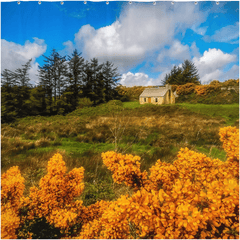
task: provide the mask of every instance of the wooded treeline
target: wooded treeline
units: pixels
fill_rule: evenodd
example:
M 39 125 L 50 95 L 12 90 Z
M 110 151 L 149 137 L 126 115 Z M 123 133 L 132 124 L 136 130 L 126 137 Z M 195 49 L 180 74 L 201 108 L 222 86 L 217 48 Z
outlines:
M 169 74 L 166 74 L 164 80 L 162 81 L 163 85 L 167 84 L 174 85 L 183 85 L 187 83 L 193 83 L 198 85 L 201 84 L 200 79 L 197 68 L 196 67 L 193 62 L 192 62 L 189 60 L 184 60 L 181 67 L 175 65 L 171 70 Z
M 21 68 L 11 71 L 7 69 L 3 69 L 1 80 L 1 118 L 2 122 L 8 122 L 12 121 L 16 118 L 28 116 L 41 115 L 47 115 L 66 114 L 74 110 L 80 105 L 83 100 L 89 104 L 97 105 L 118 98 L 118 93 L 115 89 L 120 76 L 112 63 L 108 61 L 100 65 L 98 59 L 94 58 L 89 61 L 85 60 L 76 49 L 71 56 L 61 56 L 54 48 L 49 56 L 44 56 L 44 65 L 39 67 L 38 73 L 39 81 L 35 87 L 30 84 L 29 71 L 31 63 L 31 59 Z

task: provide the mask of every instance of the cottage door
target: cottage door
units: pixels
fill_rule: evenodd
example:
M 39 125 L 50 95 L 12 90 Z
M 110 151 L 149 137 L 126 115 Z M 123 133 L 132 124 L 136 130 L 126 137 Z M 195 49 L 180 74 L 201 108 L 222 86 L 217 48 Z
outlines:
M 148 103 L 151 103 L 151 97 L 148 98 Z

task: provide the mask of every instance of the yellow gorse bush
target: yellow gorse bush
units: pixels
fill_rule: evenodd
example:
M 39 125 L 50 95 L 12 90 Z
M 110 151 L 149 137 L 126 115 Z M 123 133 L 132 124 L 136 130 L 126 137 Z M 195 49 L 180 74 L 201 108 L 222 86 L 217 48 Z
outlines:
M 19 209 L 22 205 L 22 199 L 25 186 L 24 185 L 24 178 L 22 177 L 19 169 L 18 166 L 13 166 L 15 167 L 10 168 L 6 173 L 2 174 L 1 181 L 1 237 L 9 239 L 13 238 L 17 238 L 16 231 L 19 227 L 20 224 Z
M 84 183 L 82 182 L 84 177 L 84 168 L 75 168 L 66 175 L 66 167 L 61 155 L 58 153 L 52 157 L 48 163 L 47 169 L 48 171 L 46 175 L 41 179 L 39 184 L 39 188 L 35 187 L 31 187 L 27 205 L 29 210 L 28 214 L 28 218 L 33 219 L 36 217 L 40 218 L 45 217 L 48 222 L 56 227 L 67 230 L 71 226 L 76 222 L 78 209 L 81 209 L 82 201 L 74 201 L 74 198 L 80 195 L 84 188 Z
M 82 202 L 74 199 L 81 194 L 84 187 L 83 180 L 84 168 L 78 168 L 66 173 L 66 167 L 61 155 L 57 154 L 52 157 L 48 164 L 48 173 L 40 180 L 39 187 L 32 187 L 28 198 L 23 198 L 24 181 L 17 167 L 12 168 L 2 175 L 2 238 L 16 238 L 19 227 L 24 221 L 43 217 L 56 228 L 61 229 L 62 237 L 86 239 L 131 238 L 184 239 L 203 238 L 239 238 L 239 130 L 233 126 L 220 129 L 219 135 L 228 157 L 226 163 L 216 159 L 212 159 L 203 154 L 197 153 L 186 148 L 180 150 L 176 159 L 173 164 L 163 162 L 159 160 L 149 169 L 149 173 L 140 171 L 140 157 L 112 152 L 102 153 L 103 162 L 112 173 L 114 183 L 124 183 L 134 189 L 132 196 L 124 195 L 113 202 L 101 201 L 87 207 L 83 206 Z M 24 206 L 27 210 L 27 214 L 22 217 L 20 209 Z M 69 235 L 70 228 L 75 228 L 74 236 Z M 27 237 L 32 237 L 30 232 Z
M 217 91 L 221 88 L 221 85 L 219 84 L 211 84 L 207 85 L 200 85 L 195 87 L 195 91 L 197 95 L 207 95 L 207 94 L 212 92 Z
M 102 156 L 103 162 L 113 174 L 112 173 L 113 180 L 117 183 L 125 182 L 126 186 L 131 186 L 135 188 L 139 188 L 139 187 L 143 186 L 144 182 L 147 178 L 147 171 L 141 172 L 140 167 L 140 157 L 131 155 L 130 154 L 124 155 L 116 153 L 112 151 L 110 152 L 102 153 Z
M 176 90 L 178 95 L 187 95 L 193 93 L 197 85 L 196 85 L 193 83 L 185 83 L 187 84 L 177 86 Z
M 130 155 L 123 155 L 112 152 L 102 153 L 103 160 L 106 165 L 112 172 L 114 181 L 118 183 L 125 182 L 126 185 L 136 188 L 137 183 L 141 182 L 142 184 L 138 191 L 130 197 L 124 196 L 112 203 L 99 220 L 95 220 L 84 225 L 79 238 L 160 238 L 168 239 L 173 238 L 238 238 L 239 232 L 239 203 L 238 199 L 239 193 L 238 175 L 239 147 L 238 143 L 239 135 L 238 129 L 230 127 L 220 129 L 220 137 L 223 142 L 223 146 L 228 155 L 228 159 L 225 163 L 217 159 L 211 159 L 202 154 L 193 152 L 186 148 L 180 150 L 177 160 L 172 164 L 164 163 L 159 160 L 156 163 L 150 170 L 149 177 L 141 173 L 139 165 L 135 163 L 141 160 Z M 125 169 L 128 162 L 130 170 L 136 165 L 136 174 L 129 174 Z M 233 159 L 238 160 L 233 163 Z M 143 176 L 143 180 L 139 180 Z

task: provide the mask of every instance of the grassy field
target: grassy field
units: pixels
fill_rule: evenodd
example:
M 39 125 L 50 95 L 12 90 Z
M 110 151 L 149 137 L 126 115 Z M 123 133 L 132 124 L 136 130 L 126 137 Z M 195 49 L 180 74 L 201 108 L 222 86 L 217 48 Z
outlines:
M 83 166 L 85 170 L 85 177 L 86 187 L 82 199 L 86 205 L 101 199 L 113 199 L 129 190 L 125 186 L 113 184 L 110 173 L 102 163 L 101 153 L 112 150 L 127 154 L 139 155 L 141 159 L 141 167 L 146 170 L 159 159 L 168 162 L 173 162 L 180 148 L 187 147 L 195 151 L 203 153 L 213 158 L 218 158 L 225 162 L 226 155 L 222 148 L 218 133 L 220 128 L 229 125 L 238 126 L 239 116 L 239 104 L 225 105 L 183 104 L 156 106 L 149 104 L 141 105 L 137 102 L 117 102 L 113 102 L 94 107 L 79 109 L 65 116 L 42 117 L 42 116 L 22 118 L 11 124 L 2 124 L 1 133 L 1 172 L 3 173 L 12 166 L 18 165 L 26 181 L 26 194 L 30 187 L 36 185 L 41 177 L 45 174 L 47 161 L 58 151 L 62 154 L 69 170 L 75 167 Z
M 180 104 L 176 104 L 182 107 L 186 108 L 194 112 L 206 115 L 213 117 L 220 117 L 225 119 L 226 121 L 226 125 L 233 125 L 239 118 L 239 104 L 219 105 L 199 104 L 192 104 L 186 103 L 182 103 Z

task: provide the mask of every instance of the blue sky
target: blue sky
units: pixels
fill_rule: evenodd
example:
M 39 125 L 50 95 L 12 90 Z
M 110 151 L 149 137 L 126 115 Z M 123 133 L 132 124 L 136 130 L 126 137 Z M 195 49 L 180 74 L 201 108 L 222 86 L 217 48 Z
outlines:
M 61 55 L 70 55 L 76 47 L 86 60 L 96 57 L 101 62 L 110 61 L 114 63 L 122 77 L 120 83 L 127 86 L 142 85 L 160 85 L 165 75 L 170 72 L 171 68 L 175 65 L 179 66 L 186 59 L 191 60 L 198 69 L 201 82 L 205 84 L 215 79 L 222 81 L 232 78 L 236 80 L 239 76 L 239 2 L 229 1 L 216 3 L 208 1 L 195 3 L 191 2 L 166 2 L 157 1 L 155 6 L 152 2 L 145 3 L 141 2 L 130 3 L 121 1 L 117 2 L 110 1 L 108 5 L 104 2 L 89 2 L 85 5 L 83 1 L 64 1 L 63 5 L 58 2 L 34 2 L 1 2 L 1 71 L 6 68 L 14 70 L 24 64 L 31 58 L 33 59 L 30 75 L 33 84 L 38 82 L 37 73 L 38 66 L 43 64 L 43 55 L 48 56 L 54 47 Z

